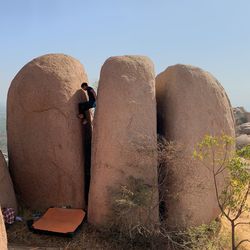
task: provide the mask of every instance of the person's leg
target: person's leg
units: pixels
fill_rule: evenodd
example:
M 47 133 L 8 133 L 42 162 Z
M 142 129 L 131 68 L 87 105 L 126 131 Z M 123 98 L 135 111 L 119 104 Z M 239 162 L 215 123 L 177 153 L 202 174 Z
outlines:
M 79 113 L 78 117 L 81 118 L 83 118 L 83 124 L 86 124 L 87 123 L 85 111 L 90 110 L 88 109 L 92 108 L 92 104 L 88 102 L 83 102 L 85 103 L 79 103 Z

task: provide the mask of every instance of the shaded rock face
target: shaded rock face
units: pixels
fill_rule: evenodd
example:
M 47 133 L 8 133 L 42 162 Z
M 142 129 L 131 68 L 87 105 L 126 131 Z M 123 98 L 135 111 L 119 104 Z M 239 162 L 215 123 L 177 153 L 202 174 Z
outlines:
M 0 203 L 2 207 L 7 208 L 13 208 L 17 213 L 17 208 L 16 199 L 13 187 L 13 185 L 12 181 L 10 177 L 9 170 L 6 163 L 5 159 L 1 151 L 0 152 Z
M 87 76 L 83 67 L 77 60 L 69 56 L 61 54 L 51 54 L 39 57 L 27 64 L 21 69 L 12 82 L 8 93 L 7 108 L 7 129 L 8 141 L 9 163 L 16 191 L 27 206 L 36 209 L 47 208 L 51 206 L 57 206 L 68 205 L 78 208 L 84 207 L 84 152 L 83 143 L 85 131 L 82 131 L 82 127 L 77 117 L 78 111 L 78 104 L 82 99 L 87 97 L 80 90 L 80 85 L 83 81 L 87 81 Z
M 219 214 L 211 173 L 200 163 L 191 161 L 195 145 L 203 139 L 206 134 L 218 136 L 224 133 L 234 137 L 234 122 L 230 103 L 224 90 L 218 81 L 210 74 L 198 68 L 186 65 L 176 65 L 169 68 L 157 76 L 156 81 L 157 114 L 158 118 L 158 130 L 161 135 L 165 136 L 168 140 L 173 141 L 182 148 L 182 158 L 169 166 L 168 180 L 168 184 L 164 189 L 169 191 L 165 197 L 165 201 L 167 208 L 166 222 L 169 227 L 182 227 L 199 225 L 203 223 L 208 223 Z M 223 180 L 219 178 L 219 189 L 221 190 L 224 184 Z
M 122 218 L 134 224 L 138 223 L 143 224 L 152 223 L 158 221 L 158 209 L 157 204 L 158 200 L 157 181 L 156 131 L 156 112 L 155 89 L 155 80 L 153 64 L 148 58 L 140 56 L 123 56 L 119 57 L 111 57 L 105 62 L 101 70 L 98 92 L 97 108 L 95 113 L 93 133 L 92 150 L 91 182 L 90 187 L 88 213 L 88 222 L 99 226 L 107 224 L 112 216 L 112 211 L 114 204 L 114 199 L 123 199 L 118 194 L 125 185 L 129 190 L 133 189 L 132 184 L 138 185 L 145 189 L 143 200 L 149 202 L 144 207 L 147 211 L 142 212 L 137 209 Z M 151 201 L 147 200 L 148 193 L 151 193 Z M 117 217 L 113 215 L 113 220 Z
M 0 209 L 0 249 L 3 250 L 7 250 L 7 239 L 5 227 L 3 218 L 1 210 L 1 206 Z

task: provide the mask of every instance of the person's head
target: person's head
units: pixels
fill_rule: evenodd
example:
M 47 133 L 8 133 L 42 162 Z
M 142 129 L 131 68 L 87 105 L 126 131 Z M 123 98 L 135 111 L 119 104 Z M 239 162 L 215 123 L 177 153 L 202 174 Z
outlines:
M 84 90 L 86 90 L 88 86 L 88 83 L 84 82 L 81 84 L 81 88 Z

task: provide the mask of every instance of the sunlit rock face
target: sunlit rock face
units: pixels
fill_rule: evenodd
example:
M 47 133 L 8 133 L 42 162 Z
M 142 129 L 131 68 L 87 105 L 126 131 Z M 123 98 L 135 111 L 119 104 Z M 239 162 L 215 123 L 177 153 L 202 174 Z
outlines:
M 93 133 L 92 152 L 91 181 L 89 197 L 88 216 L 88 221 L 93 224 L 100 226 L 112 223 L 112 213 L 115 205 L 121 198 L 125 185 L 129 190 L 137 188 L 145 191 L 143 195 L 143 204 L 134 204 L 135 209 L 121 219 L 132 225 L 140 223 L 140 225 L 158 222 L 158 205 L 157 172 L 156 137 L 156 111 L 155 88 L 155 81 L 154 68 L 152 63 L 147 57 L 139 56 L 119 56 L 109 58 L 104 64 L 101 70 L 98 92 L 97 106 L 95 114 Z M 151 195 L 148 201 L 148 194 Z
M 183 227 L 199 225 L 203 223 L 208 223 L 219 215 L 219 210 L 215 194 L 214 186 L 211 172 L 200 163 L 192 161 L 192 157 L 195 145 L 203 139 L 205 135 L 209 135 L 218 136 L 224 134 L 235 137 L 234 122 L 230 103 L 226 94 L 223 88 L 217 80 L 209 73 L 199 68 L 188 65 L 176 65 L 168 68 L 156 77 L 157 120 L 158 124 L 158 132 L 170 141 L 174 141 L 177 146 L 181 151 L 179 158 L 177 157 L 175 161 L 167 165 L 167 183 L 161 192 L 165 194 L 165 216 L 166 224 L 170 227 Z M 218 179 L 219 193 L 225 185 L 222 175 Z

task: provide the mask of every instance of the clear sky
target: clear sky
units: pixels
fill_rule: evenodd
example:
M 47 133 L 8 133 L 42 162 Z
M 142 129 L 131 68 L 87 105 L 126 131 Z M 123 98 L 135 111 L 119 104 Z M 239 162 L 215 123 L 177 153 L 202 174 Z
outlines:
M 105 60 L 111 56 L 129 54 L 139 54 L 149 56 L 155 64 L 156 73 L 159 73 L 169 66 L 179 63 L 190 64 L 200 67 L 210 72 L 222 83 L 230 98 L 233 106 L 243 106 L 250 111 L 250 0 L 130 0 L 0 0 L 0 102 L 5 102 L 8 88 L 11 81 L 19 70 L 28 62 L 34 58 L 47 53 L 63 53 L 68 54 L 80 60 L 85 67 L 91 82 L 98 80 L 101 67 Z

